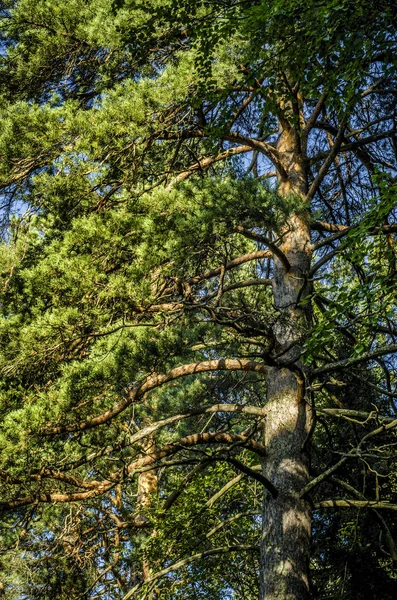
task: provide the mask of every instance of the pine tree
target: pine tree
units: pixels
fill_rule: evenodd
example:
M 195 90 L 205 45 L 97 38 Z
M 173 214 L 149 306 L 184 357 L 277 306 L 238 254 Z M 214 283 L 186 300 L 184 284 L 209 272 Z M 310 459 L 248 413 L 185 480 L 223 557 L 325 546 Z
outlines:
M 3 585 L 9 598 L 254 598 L 276 600 L 371 598 L 381 584 L 386 598 L 395 597 L 397 551 L 393 537 L 396 503 L 395 465 L 396 237 L 396 21 L 392 2 L 263 0 L 198 2 L 74 0 L 21 0 L 6 3 L 1 13 L 0 124 L 0 179 L 4 240 L 1 251 L 0 391 L 2 422 L 0 437 Z

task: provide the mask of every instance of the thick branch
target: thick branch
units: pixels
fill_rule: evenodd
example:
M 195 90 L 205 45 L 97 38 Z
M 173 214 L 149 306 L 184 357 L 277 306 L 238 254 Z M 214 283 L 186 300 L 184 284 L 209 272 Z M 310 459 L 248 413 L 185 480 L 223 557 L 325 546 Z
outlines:
M 218 359 L 184 365 L 175 368 L 165 374 L 154 375 L 150 376 L 142 383 L 135 385 L 131 390 L 126 398 L 107 411 L 89 420 L 77 424 L 48 428 L 44 433 L 54 435 L 69 432 L 74 432 L 86 430 L 106 423 L 119 414 L 132 404 L 137 402 L 148 392 L 164 384 L 182 377 L 213 371 L 240 371 L 261 373 L 266 375 L 270 368 L 263 363 L 259 363 L 245 359 Z
M 242 435 L 222 432 L 216 433 L 198 433 L 187 436 L 158 449 L 135 461 L 128 466 L 127 471 L 128 476 L 133 475 L 136 470 L 150 465 L 181 450 L 203 444 L 223 444 L 240 446 L 248 449 L 263 457 L 265 456 L 265 448 L 259 443 Z
M 131 436 L 127 439 L 125 445 L 130 445 L 139 441 L 150 435 L 156 431 L 162 428 L 178 421 L 194 417 L 202 414 L 220 412 L 246 414 L 256 416 L 265 416 L 265 409 L 253 406 L 246 406 L 234 404 L 217 404 L 209 407 L 201 407 L 185 413 L 175 415 L 157 422 L 149 426 L 142 429 Z

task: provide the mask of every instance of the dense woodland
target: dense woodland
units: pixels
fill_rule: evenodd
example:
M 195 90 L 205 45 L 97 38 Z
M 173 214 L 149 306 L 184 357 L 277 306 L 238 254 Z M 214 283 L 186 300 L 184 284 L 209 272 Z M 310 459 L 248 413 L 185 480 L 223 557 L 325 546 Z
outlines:
M 388 0 L 2 0 L 0 16 L 0 599 L 9 600 L 388 600 L 397 598 L 397 309 L 397 72 L 396 5 Z

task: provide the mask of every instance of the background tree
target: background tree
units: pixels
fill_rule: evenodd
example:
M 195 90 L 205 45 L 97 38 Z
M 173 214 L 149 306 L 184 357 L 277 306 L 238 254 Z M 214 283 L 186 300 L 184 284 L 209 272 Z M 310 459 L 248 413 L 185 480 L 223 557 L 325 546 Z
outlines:
M 395 425 L 395 258 L 396 122 L 395 18 L 392 3 L 286 1 L 268 2 L 131 2 L 22 0 L 8 3 L 2 11 L 2 34 L 0 172 L 5 236 L 2 249 L 1 392 L 2 429 L 0 437 L 4 552 L 3 584 L 9 597 L 50 598 L 238 598 L 283 599 L 372 597 L 381 585 L 386 598 L 395 596 Z M 313 553 L 309 538 L 314 513 Z M 309 555 L 314 586 L 309 586 Z

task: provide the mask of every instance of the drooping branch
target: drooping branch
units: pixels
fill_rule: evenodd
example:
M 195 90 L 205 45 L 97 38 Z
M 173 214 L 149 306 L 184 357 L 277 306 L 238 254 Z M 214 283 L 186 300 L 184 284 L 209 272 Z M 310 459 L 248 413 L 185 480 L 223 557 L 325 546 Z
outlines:
M 132 404 L 137 402 L 148 392 L 164 384 L 182 377 L 213 371 L 235 371 L 256 372 L 266 375 L 269 371 L 269 367 L 263 363 L 259 363 L 245 359 L 218 359 L 197 363 L 193 363 L 177 367 L 164 374 L 152 375 L 148 377 L 141 383 L 134 385 L 125 399 L 103 413 L 86 421 L 76 424 L 47 428 L 44 432 L 51 435 L 64 433 L 68 433 L 86 430 L 106 423 L 122 412 Z
M 130 478 L 143 469 L 152 465 L 163 459 L 176 453 L 201 444 L 223 444 L 243 447 L 261 456 L 265 456 L 265 448 L 259 443 L 243 435 L 221 432 L 188 435 L 155 450 L 140 458 L 113 474 L 111 479 L 93 483 L 94 488 L 84 492 L 61 493 L 55 492 L 39 492 L 0 503 L 0 512 L 5 512 L 23 506 L 35 503 L 68 503 L 88 500 L 99 496 L 109 491 L 118 483 L 126 478 Z

